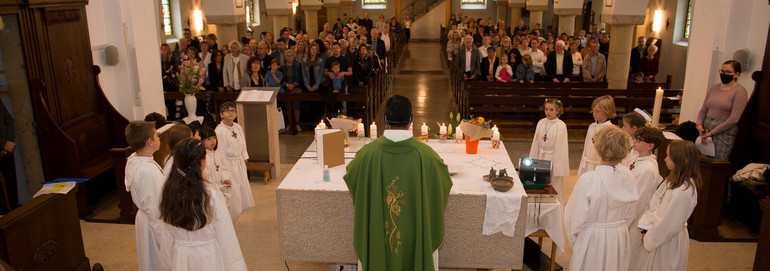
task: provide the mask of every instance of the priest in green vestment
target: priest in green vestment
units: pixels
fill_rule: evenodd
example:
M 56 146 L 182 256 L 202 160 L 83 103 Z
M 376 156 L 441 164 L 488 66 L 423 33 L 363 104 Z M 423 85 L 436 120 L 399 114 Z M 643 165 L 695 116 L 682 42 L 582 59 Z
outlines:
M 387 100 L 385 116 L 386 128 L 384 135 L 364 146 L 347 167 L 347 172 L 344 179 L 348 187 L 355 206 L 354 227 L 354 247 L 360 262 L 361 270 L 438 270 L 437 250 L 443 243 L 445 230 L 444 221 L 444 213 L 452 184 L 447 167 L 433 149 L 415 139 L 408 129 L 411 122 L 411 103 L 407 98 L 397 95 Z

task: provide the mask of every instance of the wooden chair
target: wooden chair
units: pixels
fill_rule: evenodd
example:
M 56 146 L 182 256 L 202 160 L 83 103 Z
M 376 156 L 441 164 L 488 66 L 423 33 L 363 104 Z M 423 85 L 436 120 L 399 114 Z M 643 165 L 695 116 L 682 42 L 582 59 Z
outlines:
M 542 242 L 544 237 L 548 237 L 550 238 L 546 231 L 542 229 L 539 230 L 529 235 L 528 237 L 533 238 L 537 238 L 537 242 L 542 248 Z M 550 271 L 554 271 L 555 269 L 556 246 L 554 242 L 552 240 L 552 246 L 550 256 Z
M 266 186 L 268 182 L 270 178 L 271 178 L 270 173 L 271 170 L 274 165 L 272 163 L 266 162 L 260 162 L 250 161 L 246 163 L 247 169 L 247 171 L 253 171 L 262 172 L 264 176 L 264 183 Z

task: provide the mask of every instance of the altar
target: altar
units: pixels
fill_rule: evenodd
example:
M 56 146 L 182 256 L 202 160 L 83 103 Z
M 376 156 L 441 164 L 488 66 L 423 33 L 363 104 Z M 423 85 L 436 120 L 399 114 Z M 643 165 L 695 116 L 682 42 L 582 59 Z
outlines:
M 490 141 L 481 141 L 476 155 L 465 154 L 465 144 L 458 144 L 453 141 L 442 143 L 434 140 L 426 143 L 435 150 L 448 166 L 453 183 L 445 213 L 445 241 L 439 252 L 440 267 L 453 268 L 522 269 L 524 242 L 526 234 L 527 197 L 522 185 L 515 173 L 514 166 L 504 146 L 494 150 Z M 315 142 L 308 148 L 277 189 L 276 198 L 281 256 L 282 260 L 355 264 L 357 259 L 353 246 L 353 228 L 354 206 L 343 178 L 346 166 L 368 139 L 350 138 L 350 145 L 345 151 L 345 165 L 330 168 L 331 182 L 322 182 L 323 167 L 316 162 Z M 516 197 L 519 203 L 517 216 L 510 218 L 516 222 L 512 237 L 499 232 L 491 235 L 482 235 L 488 195 Z M 482 176 L 488 174 L 490 167 L 507 170 L 515 181 L 514 187 L 506 193 L 494 191 L 488 182 L 483 180 Z

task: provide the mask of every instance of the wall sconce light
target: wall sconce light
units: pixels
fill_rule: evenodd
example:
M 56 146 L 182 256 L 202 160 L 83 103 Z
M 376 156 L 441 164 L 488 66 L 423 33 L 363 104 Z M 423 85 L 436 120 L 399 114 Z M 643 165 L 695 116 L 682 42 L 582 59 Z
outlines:
M 660 31 L 662 26 L 663 20 L 663 10 L 655 10 L 654 12 L 652 28 L 653 31 L 658 32 Z
M 197 31 L 202 31 L 203 27 L 203 23 L 202 14 L 201 10 L 197 9 L 193 11 L 193 17 L 194 27 L 196 30 Z
M 293 15 L 296 14 L 297 9 L 298 5 L 298 4 L 299 3 L 295 2 L 290 3 L 292 4 L 292 11 Z

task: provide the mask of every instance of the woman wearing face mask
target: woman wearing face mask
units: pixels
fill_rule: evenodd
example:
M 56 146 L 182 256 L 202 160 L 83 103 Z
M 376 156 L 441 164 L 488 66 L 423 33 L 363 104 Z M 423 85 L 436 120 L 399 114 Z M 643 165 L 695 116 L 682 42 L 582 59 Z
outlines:
M 698 115 L 696 127 L 701 134 L 702 140 L 712 137 L 715 148 L 715 160 L 724 161 L 728 159 L 734 143 L 737 132 L 737 123 L 741 116 L 747 103 L 747 92 L 745 88 L 736 81 L 741 72 L 741 64 L 734 60 L 729 60 L 723 63 L 719 71 L 721 84 L 717 84 L 708 89 L 701 109 Z

